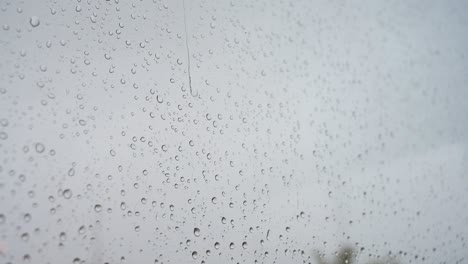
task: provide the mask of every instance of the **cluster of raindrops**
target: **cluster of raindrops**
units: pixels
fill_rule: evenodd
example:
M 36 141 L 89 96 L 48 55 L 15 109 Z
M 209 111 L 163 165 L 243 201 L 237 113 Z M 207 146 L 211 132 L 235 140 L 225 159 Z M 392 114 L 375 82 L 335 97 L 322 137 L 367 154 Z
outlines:
M 320 263 L 344 244 L 360 249 L 360 257 L 373 260 L 400 259 L 406 263 L 462 263 L 467 261 L 467 159 L 462 146 L 467 138 L 468 110 L 465 105 L 468 45 L 464 39 L 449 42 L 447 35 L 464 32 L 465 15 L 455 2 L 450 4 L 453 20 L 427 8 L 416 9 L 410 4 L 352 5 L 339 1 L 319 4 L 309 1 L 246 1 L 130 0 L 16 1 L 0 1 L 0 263 L 16 263 Z M 382 51 L 393 59 L 383 64 Z M 442 74 L 454 79 L 447 85 Z

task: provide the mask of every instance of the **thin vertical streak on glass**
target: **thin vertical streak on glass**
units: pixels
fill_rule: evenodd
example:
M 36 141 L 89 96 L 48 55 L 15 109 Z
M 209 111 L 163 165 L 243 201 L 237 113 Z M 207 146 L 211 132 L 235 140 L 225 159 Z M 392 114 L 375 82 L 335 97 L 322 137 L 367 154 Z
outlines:
M 193 93 L 191 77 L 191 69 L 190 52 L 188 40 L 187 26 L 186 19 L 186 15 L 185 0 L 182 0 L 183 5 L 184 19 L 185 40 L 187 56 L 188 65 L 187 63 L 188 78 L 189 84 L 190 94 L 194 97 L 198 96 L 198 93 L 196 94 Z

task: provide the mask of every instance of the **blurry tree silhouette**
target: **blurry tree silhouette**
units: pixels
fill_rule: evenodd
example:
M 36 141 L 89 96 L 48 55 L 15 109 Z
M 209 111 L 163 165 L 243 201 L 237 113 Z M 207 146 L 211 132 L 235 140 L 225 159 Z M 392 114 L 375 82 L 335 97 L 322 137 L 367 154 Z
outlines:
M 325 256 L 324 258 L 325 255 L 318 252 L 317 253 L 316 255 L 317 263 L 322 264 L 358 264 L 356 260 L 358 255 L 358 253 L 353 247 L 348 245 L 344 245 L 339 249 L 334 261 L 330 262 L 326 261 Z M 367 262 L 367 264 L 398 264 L 399 262 L 393 258 L 391 257 L 385 257 L 384 259 L 374 260 Z

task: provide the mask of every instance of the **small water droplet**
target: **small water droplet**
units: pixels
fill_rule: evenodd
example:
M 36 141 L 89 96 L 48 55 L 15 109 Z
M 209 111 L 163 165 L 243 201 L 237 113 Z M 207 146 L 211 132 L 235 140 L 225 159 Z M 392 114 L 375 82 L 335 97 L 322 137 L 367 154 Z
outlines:
M 37 153 L 43 153 L 45 150 L 45 146 L 41 143 L 36 143 L 35 145 L 35 149 Z
M 102 206 L 100 204 L 96 204 L 94 207 L 94 211 L 99 213 L 100 212 L 102 211 Z
M 0 133 L 0 139 L 5 140 L 9 139 L 8 138 L 8 134 L 6 132 L 2 131 Z
M 30 222 L 31 218 L 32 218 L 30 214 L 28 213 L 26 213 L 23 217 L 24 221 L 26 222 Z
M 31 25 L 31 26 L 35 27 L 39 26 L 40 22 L 40 21 L 39 17 L 35 16 L 31 16 L 29 21 Z
M 29 240 L 29 233 L 24 233 L 21 235 L 21 239 L 26 242 L 27 241 Z
M 78 231 L 79 234 L 84 234 L 86 232 L 86 228 L 83 224 L 82 227 L 81 225 Z
M 72 196 L 72 191 L 69 189 L 65 189 L 62 194 L 65 199 L 70 199 Z
M 198 228 L 194 228 L 194 232 L 193 232 L 196 237 L 199 237 L 200 235 L 200 229 Z
M 163 100 L 161 96 L 157 95 L 156 98 L 157 102 L 159 103 L 163 103 Z

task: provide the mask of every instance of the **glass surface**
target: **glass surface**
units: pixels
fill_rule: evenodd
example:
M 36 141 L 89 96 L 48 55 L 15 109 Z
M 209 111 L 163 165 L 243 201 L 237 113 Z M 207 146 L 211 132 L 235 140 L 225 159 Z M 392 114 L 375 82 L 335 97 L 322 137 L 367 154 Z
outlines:
M 468 1 L 307 1 L 103 0 L 51 1 L 41 0 L 0 0 L 0 263 L 426 263 L 468 263 L 468 155 Z

